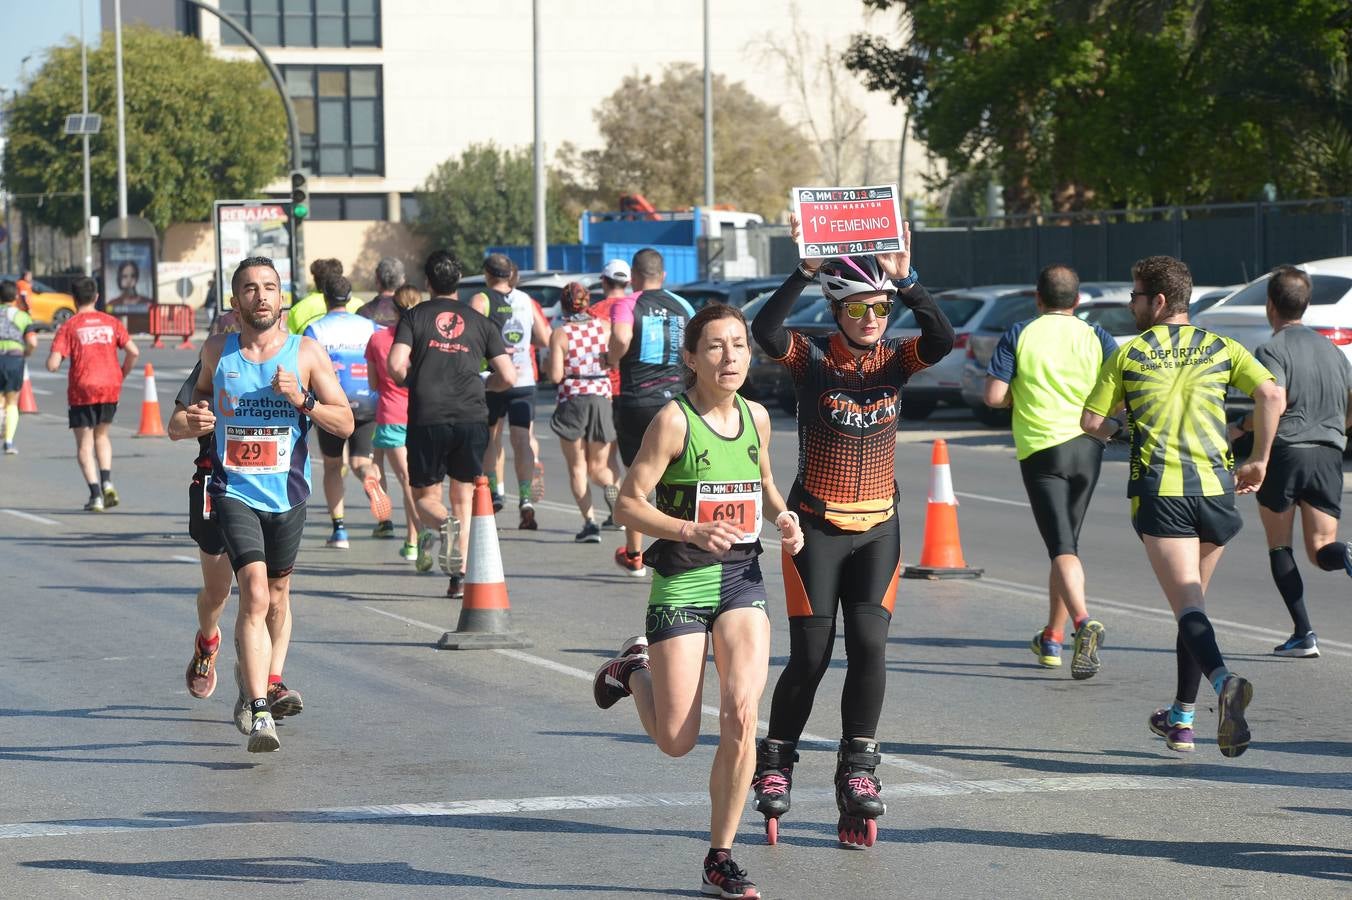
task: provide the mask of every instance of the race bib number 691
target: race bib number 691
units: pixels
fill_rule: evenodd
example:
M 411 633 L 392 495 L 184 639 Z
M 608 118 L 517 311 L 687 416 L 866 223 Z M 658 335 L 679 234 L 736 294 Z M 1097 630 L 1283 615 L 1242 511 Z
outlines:
M 762 526 L 762 486 L 761 481 L 735 482 L 699 482 L 696 487 L 696 522 L 701 523 L 717 521 L 725 521 L 741 530 L 742 534 L 738 543 L 751 543 L 758 540 Z

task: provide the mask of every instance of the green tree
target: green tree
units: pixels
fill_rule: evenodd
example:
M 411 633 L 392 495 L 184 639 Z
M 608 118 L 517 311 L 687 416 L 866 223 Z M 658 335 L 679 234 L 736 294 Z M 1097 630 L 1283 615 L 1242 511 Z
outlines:
M 286 171 L 288 140 L 283 104 L 261 63 L 216 59 L 200 41 L 141 27 L 129 27 L 123 34 L 128 214 L 144 216 L 161 230 L 176 221 L 208 219 L 214 199 L 251 196 Z M 75 41 L 49 51 L 45 64 L 14 102 L 4 158 L 4 187 L 17 194 L 73 192 L 71 197 L 23 198 L 18 204 L 36 219 L 72 234 L 83 228 L 81 138 L 63 135 L 64 117 L 81 109 L 80 47 Z M 113 35 L 106 32 L 99 48 L 89 53 L 90 111 L 102 115 L 102 131 L 91 139 L 91 203 L 93 212 L 108 220 L 116 216 L 116 106 Z
M 532 243 L 534 234 L 533 155 L 530 146 L 502 150 L 491 142 L 469 146 L 458 159 L 450 159 L 437 166 L 420 190 L 420 216 L 414 227 L 437 246 L 446 247 L 471 266 L 482 259 L 486 248 L 493 245 L 519 245 Z M 560 174 L 550 171 L 547 187 L 546 230 L 549 243 L 577 242 L 577 219 L 566 211 L 562 195 L 565 189 Z
M 704 199 L 703 137 L 703 71 L 688 63 L 675 63 L 665 69 L 659 81 L 650 76 L 629 75 L 593 114 L 603 147 L 580 152 L 566 145 L 559 158 L 596 201 L 612 209 L 622 193 L 641 193 L 658 209 L 696 206 Z M 752 95 L 743 85 L 716 75 L 713 80 L 715 200 L 772 218 L 787 207 L 790 188 L 815 177 L 819 167 L 816 155 L 803 134 L 784 120 L 777 109 Z
M 855 36 L 846 62 L 869 86 L 911 106 L 919 135 L 956 175 L 984 166 L 998 171 L 1003 181 L 1006 210 L 1012 213 L 1114 206 L 1251 199 L 1272 183 L 1282 196 L 1320 194 L 1348 181 L 1347 123 L 1352 119 L 1347 71 L 1352 23 L 1345 0 L 1285 0 L 1280 5 L 1258 0 L 1008 0 L 979 4 L 956 0 L 864 0 L 870 8 L 898 13 L 905 45 L 874 35 Z M 1323 137 L 1313 144 L 1304 138 L 1313 132 Z

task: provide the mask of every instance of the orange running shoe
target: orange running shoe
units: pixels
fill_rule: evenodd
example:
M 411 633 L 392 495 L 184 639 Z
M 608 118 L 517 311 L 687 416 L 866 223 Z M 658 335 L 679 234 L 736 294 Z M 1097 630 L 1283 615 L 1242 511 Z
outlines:
M 368 473 L 363 483 L 370 502 L 370 509 L 377 522 L 385 522 L 391 519 L 392 511 L 392 502 L 380 483 L 379 474 L 373 466 L 368 468 Z
M 191 696 L 200 699 L 209 698 L 213 694 L 217 684 L 217 674 L 214 663 L 219 650 L 219 640 L 216 652 L 206 653 L 200 648 L 200 633 L 194 636 L 194 655 L 187 669 L 186 676 L 187 689 Z

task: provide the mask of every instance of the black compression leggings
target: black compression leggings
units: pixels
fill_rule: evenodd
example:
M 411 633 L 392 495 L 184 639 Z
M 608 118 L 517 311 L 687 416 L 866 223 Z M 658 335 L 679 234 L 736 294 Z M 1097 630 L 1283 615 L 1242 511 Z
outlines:
M 796 557 L 785 557 L 784 571 L 790 634 L 790 658 L 774 690 L 768 736 L 773 739 L 797 741 L 811 713 L 817 687 L 831 662 L 837 609 L 842 610 L 847 666 L 841 702 L 842 738 L 875 737 L 884 699 L 886 676 L 885 652 L 900 560 L 899 530 L 896 516 L 863 533 L 845 532 L 803 514 L 804 547 Z

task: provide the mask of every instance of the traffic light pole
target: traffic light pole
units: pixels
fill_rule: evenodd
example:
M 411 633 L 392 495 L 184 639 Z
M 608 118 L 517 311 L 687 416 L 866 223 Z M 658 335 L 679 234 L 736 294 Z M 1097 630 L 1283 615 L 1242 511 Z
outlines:
M 277 89 L 283 103 L 288 125 L 290 141 L 290 168 L 294 171 L 302 170 L 302 157 L 300 133 L 297 117 L 282 76 L 264 49 L 244 26 L 230 15 L 200 0 L 183 0 L 188 4 L 213 15 L 236 32 L 258 55 L 265 66 Z M 302 230 L 300 221 L 293 216 L 292 252 L 293 276 L 296 297 L 303 293 L 305 273 Z

